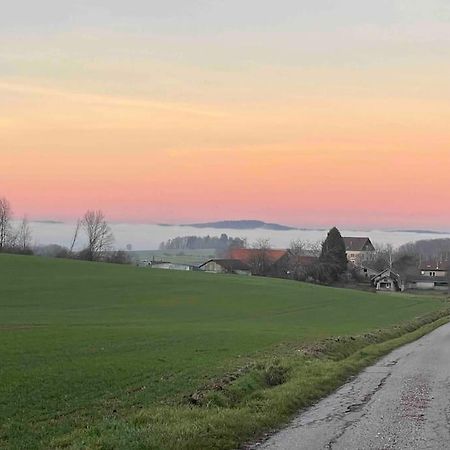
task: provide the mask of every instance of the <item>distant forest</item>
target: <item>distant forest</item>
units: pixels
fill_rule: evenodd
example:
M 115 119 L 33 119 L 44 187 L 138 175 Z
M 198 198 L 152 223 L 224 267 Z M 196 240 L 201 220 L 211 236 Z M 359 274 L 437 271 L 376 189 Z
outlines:
M 177 237 L 161 243 L 159 247 L 160 250 L 183 250 L 188 249 L 192 250 L 205 249 L 213 249 L 223 251 L 233 247 L 246 247 L 246 239 L 229 237 L 227 234 L 223 233 L 220 237 L 214 236 L 187 236 Z
M 405 253 L 414 254 L 426 259 L 436 259 L 447 260 L 450 256 L 450 239 L 446 238 L 441 239 L 421 240 L 414 242 L 408 243 L 404 245 L 399 248 L 399 253 Z

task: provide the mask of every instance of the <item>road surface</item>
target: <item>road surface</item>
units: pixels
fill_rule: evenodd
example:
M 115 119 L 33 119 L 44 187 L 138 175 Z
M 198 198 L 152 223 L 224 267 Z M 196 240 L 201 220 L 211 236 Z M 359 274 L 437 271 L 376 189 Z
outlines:
M 366 369 L 358 376 L 331 395 L 300 414 L 289 427 L 274 435 L 256 449 L 258 450 L 321 449 L 346 450 L 361 449 L 403 449 L 408 450 L 421 449 L 450 449 L 450 324 L 446 324 L 420 339 L 394 351 L 374 365 Z

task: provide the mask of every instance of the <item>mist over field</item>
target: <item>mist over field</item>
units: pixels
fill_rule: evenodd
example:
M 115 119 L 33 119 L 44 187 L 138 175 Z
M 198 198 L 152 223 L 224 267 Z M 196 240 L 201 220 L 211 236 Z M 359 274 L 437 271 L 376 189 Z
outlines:
M 187 226 L 146 224 L 111 223 L 111 227 L 115 237 L 115 247 L 124 249 L 129 243 L 134 250 L 156 250 L 161 242 L 180 236 L 194 235 L 199 236 L 220 236 L 221 233 L 225 233 L 229 236 L 246 238 L 250 244 L 260 238 L 269 238 L 273 247 L 287 248 L 292 240 L 297 239 L 313 242 L 324 240 L 327 230 L 312 229 L 286 230 L 279 230 L 257 229 L 245 230 L 209 228 L 200 228 Z M 341 229 L 342 236 L 369 236 L 374 243 L 381 244 L 387 243 L 399 246 L 408 242 L 424 239 L 445 238 L 450 238 L 450 233 L 432 232 L 376 230 Z M 55 244 L 70 246 L 76 223 L 63 222 L 31 222 L 34 243 L 40 245 Z M 76 248 L 80 249 L 85 245 L 84 237 L 80 235 Z

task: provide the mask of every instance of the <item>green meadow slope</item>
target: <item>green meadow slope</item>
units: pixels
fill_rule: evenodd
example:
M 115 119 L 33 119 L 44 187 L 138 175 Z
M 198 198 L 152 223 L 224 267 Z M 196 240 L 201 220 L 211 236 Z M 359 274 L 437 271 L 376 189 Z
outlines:
M 83 262 L 8 255 L 0 255 L 0 447 L 11 448 L 177 448 L 193 446 L 175 441 L 181 436 L 205 435 L 208 431 L 196 422 L 197 416 L 178 435 L 168 436 L 157 425 L 158 420 L 166 424 L 190 414 L 220 414 L 220 401 L 211 410 L 188 406 L 185 397 L 211 381 L 261 358 L 276 356 L 283 345 L 304 345 L 332 336 L 356 335 L 406 322 L 445 307 L 443 300 L 395 295 L 378 295 L 349 290 L 328 288 L 283 280 L 180 272 Z M 217 447 L 233 446 L 237 441 L 223 440 Z M 144 426 L 138 421 L 147 414 Z M 248 436 L 252 430 L 248 430 L 241 436 Z M 260 432 L 261 424 L 252 431 Z

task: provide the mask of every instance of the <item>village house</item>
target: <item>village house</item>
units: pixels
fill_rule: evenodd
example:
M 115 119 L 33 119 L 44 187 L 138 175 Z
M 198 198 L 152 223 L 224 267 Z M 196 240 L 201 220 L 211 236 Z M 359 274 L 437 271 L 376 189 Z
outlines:
M 274 264 L 287 255 L 288 251 L 285 249 L 264 249 L 242 248 L 231 248 L 228 252 L 228 256 L 232 259 L 236 259 L 249 264 L 255 260 L 262 257 L 267 260 L 270 265 Z
M 250 266 L 253 274 L 258 275 L 265 275 L 277 277 L 294 277 L 307 267 L 317 262 L 318 258 L 314 256 L 304 255 L 294 255 L 291 251 L 284 249 L 259 249 L 237 248 L 231 248 L 228 253 L 228 257 L 232 259 L 237 259 Z
M 251 267 L 247 264 L 239 260 L 235 259 L 211 259 L 199 266 L 199 269 L 207 272 L 216 273 L 225 273 L 241 275 L 251 275 Z
M 283 271 L 283 267 L 285 266 L 288 255 L 288 251 L 284 249 L 259 249 L 237 248 L 231 248 L 228 253 L 228 258 L 238 260 L 246 264 L 251 267 L 252 274 L 257 275 L 276 275 Z
M 418 290 L 426 290 L 447 291 L 449 287 L 449 281 L 448 277 L 449 269 L 449 262 L 447 261 L 442 262 L 436 261 L 430 261 L 421 263 L 417 273 L 409 276 L 405 283 L 407 289 Z
M 441 262 L 436 261 L 432 262 L 422 262 L 419 269 L 422 276 L 431 277 L 431 278 L 438 277 L 447 277 L 449 269 L 449 261 L 445 261 Z
M 388 268 L 371 278 L 371 282 L 377 291 L 384 292 L 394 292 L 402 290 L 402 282 L 400 276 Z
M 429 290 L 444 291 L 448 291 L 449 287 L 449 283 L 447 277 L 433 276 L 434 277 L 419 275 L 415 277 L 408 277 L 405 283 L 406 289 L 413 290 Z
M 343 237 L 346 249 L 346 253 L 348 261 L 354 264 L 364 260 L 370 259 L 371 255 L 374 255 L 375 249 L 369 237 Z

